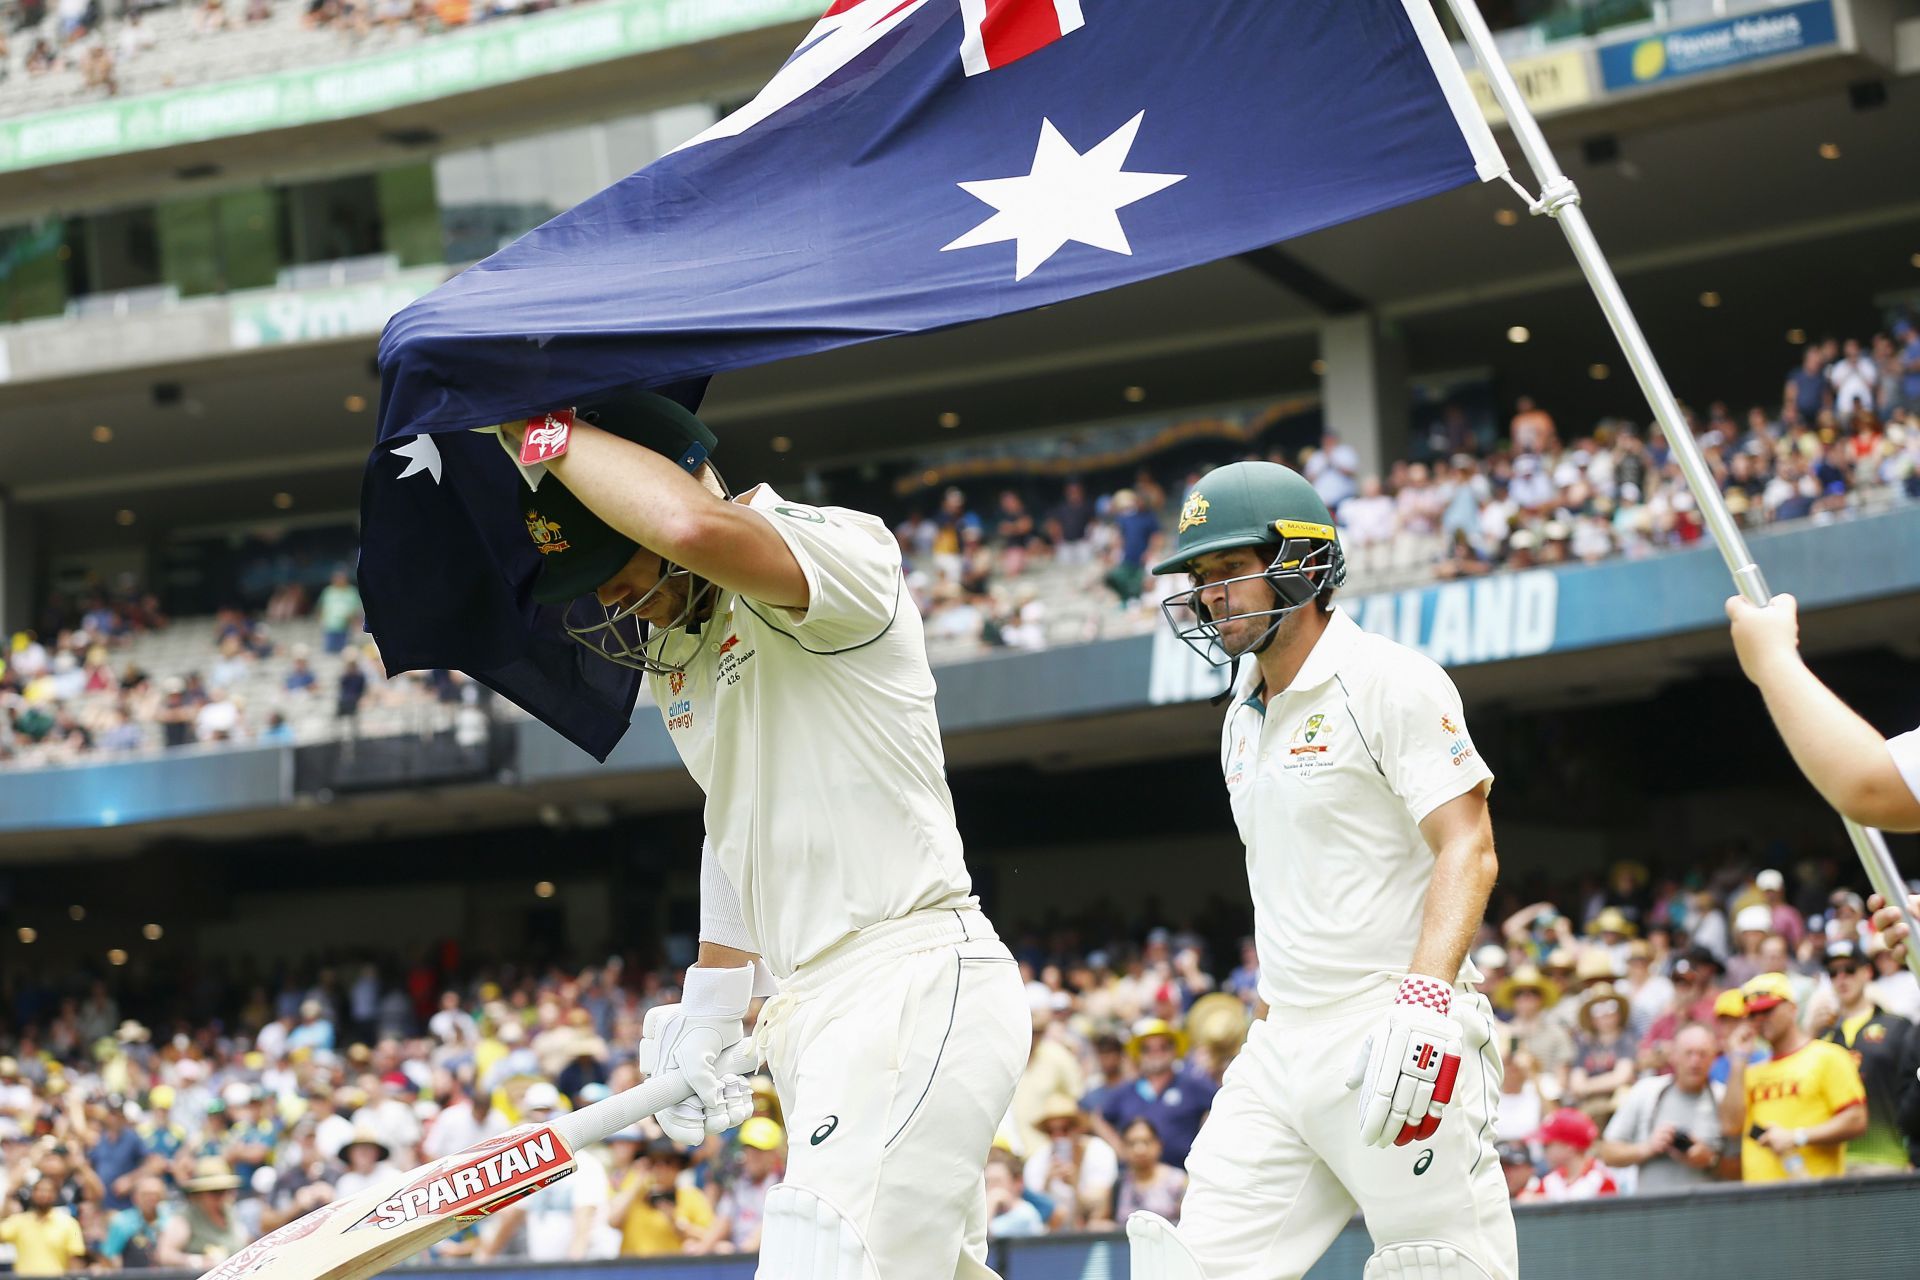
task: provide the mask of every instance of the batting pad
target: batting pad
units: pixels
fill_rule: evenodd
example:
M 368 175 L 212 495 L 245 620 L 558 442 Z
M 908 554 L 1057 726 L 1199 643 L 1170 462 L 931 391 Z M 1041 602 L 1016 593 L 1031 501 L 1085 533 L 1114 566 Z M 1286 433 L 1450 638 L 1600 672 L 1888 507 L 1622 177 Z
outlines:
M 1130 1272 L 1133 1280 L 1206 1280 L 1198 1262 L 1180 1239 L 1173 1224 L 1156 1214 L 1141 1209 L 1130 1215 L 1127 1223 L 1130 1251 Z M 1374 1280 L 1370 1270 L 1367 1280 Z
M 1413 1242 L 1391 1245 L 1377 1251 L 1368 1261 L 1364 1270 L 1364 1280 L 1491 1280 L 1487 1272 L 1470 1258 L 1442 1242 Z
M 865 1244 L 856 1229 L 829 1203 L 804 1188 L 783 1184 L 770 1189 L 766 1198 L 760 1256 L 756 1280 L 877 1280 Z

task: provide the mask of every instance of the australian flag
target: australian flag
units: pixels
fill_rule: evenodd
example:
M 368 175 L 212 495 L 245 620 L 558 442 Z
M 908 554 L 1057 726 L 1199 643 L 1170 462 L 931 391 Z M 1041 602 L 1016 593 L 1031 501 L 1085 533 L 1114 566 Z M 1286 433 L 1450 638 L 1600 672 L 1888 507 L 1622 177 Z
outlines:
M 1230 256 L 1500 174 L 1506 168 L 1426 0 L 836 0 L 763 91 L 703 134 L 462 273 L 393 318 L 382 337 L 380 431 L 364 477 L 362 588 L 370 628 L 390 671 L 454 667 L 484 681 L 602 760 L 626 729 L 639 677 L 585 654 L 562 634 L 557 613 L 529 600 L 538 557 L 519 519 L 515 470 L 494 439 L 468 430 L 543 413 L 616 385 L 646 384 L 696 407 L 712 374 L 805 353 L 1032 309 Z

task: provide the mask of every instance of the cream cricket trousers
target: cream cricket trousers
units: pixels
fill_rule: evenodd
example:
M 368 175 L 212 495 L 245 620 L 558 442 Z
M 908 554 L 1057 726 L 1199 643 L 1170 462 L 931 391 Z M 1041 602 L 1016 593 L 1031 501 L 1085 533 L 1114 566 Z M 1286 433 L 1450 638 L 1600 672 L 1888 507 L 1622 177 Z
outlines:
M 834 1211 L 864 1244 L 871 1280 L 995 1280 L 987 1264 L 984 1163 L 1030 1050 L 1031 1022 L 1016 962 L 979 911 L 929 910 L 867 928 L 798 970 L 763 1011 L 756 1035 L 770 1067 L 788 1128 L 787 1185 L 802 1188 Z M 763 1256 L 759 1276 L 783 1276 L 779 1260 Z
M 1357 1093 L 1345 1087 L 1367 1035 L 1378 1033 L 1397 986 L 1397 978 L 1359 997 L 1312 1010 L 1276 1009 L 1252 1026 L 1247 1045 L 1231 1065 L 1186 1165 L 1190 1181 L 1177 1234 L 1200 1262 L 1208 1280 L 1294 1280 L 1314 1265 L 1358 1207 L 1377 1249 L 1413 1240 L 1444 1242 L 1479 1265 L 1494 1280 L 1516 1280 L 1518 1263 L 1509 1196 L 1491 1135 L 1502 1069 L 1491 1035 L 1492 1012 L 1483 996 L 1460 987 L 1454 993 L 1453 1013 L 1463 1029 L 1462 1061 L 1452 1102 L 1431 1139 L 1403 1147 L 1362 1147 Z

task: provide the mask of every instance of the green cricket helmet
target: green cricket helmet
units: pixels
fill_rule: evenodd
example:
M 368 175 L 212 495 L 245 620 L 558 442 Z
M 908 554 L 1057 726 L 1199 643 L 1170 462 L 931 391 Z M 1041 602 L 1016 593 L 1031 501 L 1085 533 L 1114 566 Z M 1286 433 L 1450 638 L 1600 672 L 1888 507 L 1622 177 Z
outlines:
M 1268 566 L 1262 573 L 1225 579 L 1208 586 L 1232 586 L 1259 578 L 1273 589 L 1274 607 L 1211 618 L 1197 588 L 1169 596 L 1162 608 L 1176 635 L 1217 667 L 1235 658 L 1224 650 L 1217 624 L 1258 617 L 1271 620 L 1265 632 L 1246 652 L 1258 653 L 1270 643 L 1282 619 L 1346 581 L 1345 561 L 1331 513 L 1311 483 L 1289 467 L 1266 461 L 1241 461 L 1214 469 L 1192 487 L 1181 506 L 1173 551 L 1152 569 L 1156 575 L 1193 570 L 1194 563 L 1206 554 L 1242 548 L 1271 548 Z
M 680 644 L 669 654 L 669 637 L 678 631 L 697 636 L 701 618 L 714 598 L 714 585 L 663 559 L 659 579 L 644 594 L 609 605 L 600 603 L 595 591 L 628 563 L 640 545 L 604 521 L 556 477 L 548 475 L 534 494 L 517 493 L 529 535 L 542 557 L 531 596 L 539 604 L 562 607 L 562 627 L 569 637 L 613 664 L 658 675 L 682 671 L 696 649 Z M 578 419 L 666 456 L 721 497 L 727 492 L 709 458 L 718 441 L 704 423 L 677 402 L 638 387 L 617 387 L 581 401 L 573 411 Z M 639 613 L 671 585 L 684 590 L 684 602 L 674 618 L 662 625 L 648 624 Z

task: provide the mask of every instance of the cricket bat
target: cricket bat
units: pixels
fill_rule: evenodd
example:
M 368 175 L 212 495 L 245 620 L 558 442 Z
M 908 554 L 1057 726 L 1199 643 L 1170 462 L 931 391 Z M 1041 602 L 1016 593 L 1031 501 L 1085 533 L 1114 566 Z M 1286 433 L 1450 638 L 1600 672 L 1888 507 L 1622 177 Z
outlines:
M 458 1231 L 463 1226 L 487 1217 L 574 1172 L 579 1151 L 691 1096 L 679 1074 L 658 1078 L 584 1108 L 541 1123 L 529 1123 L 422 1166 L 350 1198 L 321 1207 L 253 1242 L 205 1273 L 204 1280 L 365 1280 Z M 722 1074 L 748 1074 L 759 1062 L 749 1043 L 722 1054 L 717 1067 Z

